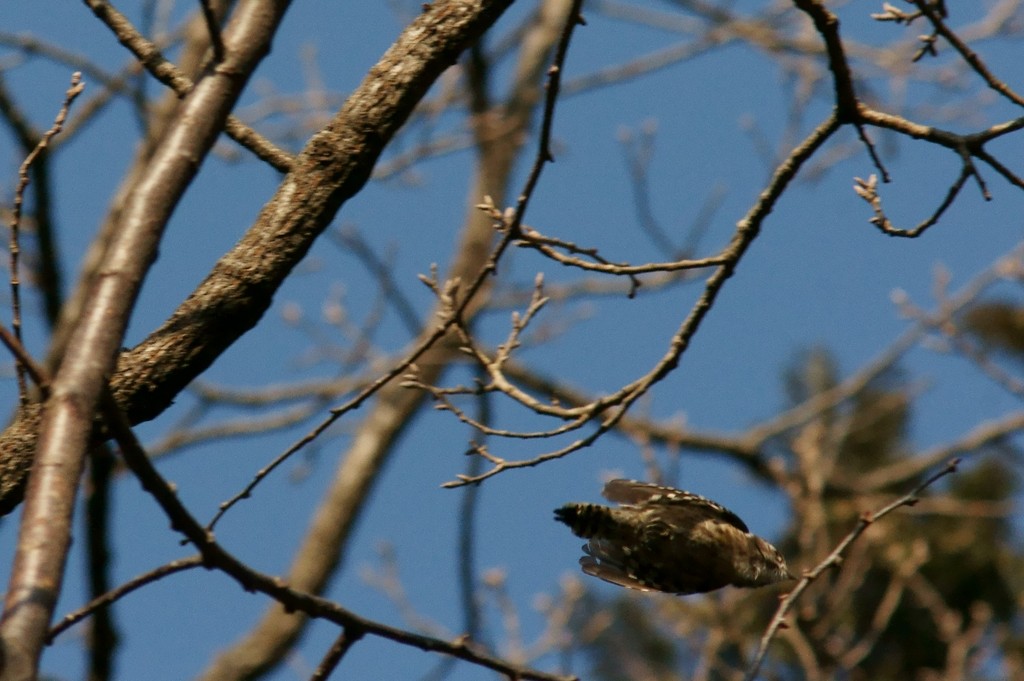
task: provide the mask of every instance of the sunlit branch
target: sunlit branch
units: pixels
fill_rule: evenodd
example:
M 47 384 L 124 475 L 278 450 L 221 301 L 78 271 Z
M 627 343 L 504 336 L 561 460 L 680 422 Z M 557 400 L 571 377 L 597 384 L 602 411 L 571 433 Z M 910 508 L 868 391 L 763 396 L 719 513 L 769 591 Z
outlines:
M 829 555 L 813 568 L 804 572 L 803 576 L 791 592 L 784 597 L 761 639 L 759 647 L 744 676 L 744 681 L 752 681 L 756 678 L 771 642 L 780 629 L 786 627 L 785 618 L 805 590 L 828 569 L 841 565 L 843 556 L 848 547 L 874 523 L 901 507 L 914 505 L 923 491 L 939 479 L 956 471 L 959 460 L 954 458 L 941 470 L 930 477 L 910 492 L 874 512 L 865 512 L 856 525 L 835 547 Z

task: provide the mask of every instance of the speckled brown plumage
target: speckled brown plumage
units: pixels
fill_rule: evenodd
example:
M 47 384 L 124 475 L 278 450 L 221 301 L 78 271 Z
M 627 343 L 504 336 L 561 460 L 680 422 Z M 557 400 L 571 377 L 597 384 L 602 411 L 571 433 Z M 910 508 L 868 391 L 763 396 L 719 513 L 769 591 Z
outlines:
M 683 594 L 703 593 L 730 585 L 742 587 L 764 586 L 791 579 L 785 560 L 775 547 L 752 533 L 738 516 L 722 506 L 701 496 L 672 488 L 619 479 L 608 483 L 602 492 L 606 498 L 619 504 L 617 508 L 585 503 L 568 504 L 554 511 L 556 519 L 568 525 L 576 535 L 588 539 L 580 563 L 585 573 L 628 588 Z

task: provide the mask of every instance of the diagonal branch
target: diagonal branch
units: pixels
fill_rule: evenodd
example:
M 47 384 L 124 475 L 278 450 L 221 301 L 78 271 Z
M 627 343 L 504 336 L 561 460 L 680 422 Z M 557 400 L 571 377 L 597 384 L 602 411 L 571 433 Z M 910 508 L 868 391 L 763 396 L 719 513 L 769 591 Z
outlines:
M 444 487 L 456 487 L 479 482 L 509 469 L 530 467 L 563 457 L 590 446 L 605 433 L 614 429 L 625 416 L 632 404 L 673 371 L 727 281 L 760 232 L 762 224 L 804 163 L 838 130 L 841 124 L 837 115 L 833 112 L 804 139 L 776 169 L 768 184 L 745 215 L 737 224 L 732 240 L 722 253 L 723 261 L 705 281 L 704 290 L 670 340 L 669 349 L 647 373 L 616 391 L 576 410 L 572 415 L 583 414 L 598 425 L 591 433 L 572 442 L 562 448 L 546 452 L 529 459 L 507 460 L 496 457 L 491 458 L 492 468 L 474 476 L 458 475 L 455 480 L 445 483 Z
M 874 523 L 899 508 L 916 504 L 921 493 L 938 480 L 957 471 L 958 459 L 952 459 L 945 466 L 907 494 L 895 500 L 876 511 L 863 513 L 857 524 L 836 546 L 828 556 L 812 569 L 805 572 L 800 581 L 789 594 L 785 596 L 761 639 L 759 647 L 744 676 L 744 681 L 753 681 L 756 677 L 772 640 L 780 629 L 785 627 L 785 617 L 808 586 L 830 568 L 840 565 L 846 549 Z
M 310 140 L 276 193 L 240 242 L 219 260 L 205 280 L 160 328 L 132 350 L 122 354 L 111 380 L 112 389 L 133 423 L 152 419 L 169 406 L 176 395 L 246 332 L 253 328 L 271 304 L 274 293 L 346 201 L 361 190 L 381 152 L 435 80 L 511 4 L 513 0 L 452 0 L 433 4 L 410 25 L 367 76 L 328 126 Z M 0 437 L 0 513 L 9 513 L 21 500 L 37 437 L 41 409 L 29 406 Z
M 538 681 L 576 681 L 576 677 L 551 674 L 523 667 L 483 652 L 466 640 L 447 641 L 404 630 L 364 618 L 326 599 L 291 587 L 282 579 L 256 571 L 225 550 L 185 507 L 172 487 L 158 472 L 136 438 L 126 417 L 106 390 L 104 404 L 104 417 L 122 451 L 126 462 L 146 491 L 152 495 L 169 519 L 173 528 L 183 534 L 200 551 L 204 567 L 218 569 L 234 579 L 245 591 L 256 591 L 270 596 L 290 612 L 297 611 L 338 624 L 350 633 L 359 632 L 358 636 L 372 635 L 426 651 L 443 653 L 502 673 L 512 679 L 532 679 Z
M 6 679 L 35 678 L 48 624 L 61 589 L 71 534 L 71 523 L 77 489 L 91 435 L 94 416 L 144 277 L 155 258 L 165 225 L 215 141 L 249 77 L 269 49 L 270 40 L 287 6 L 287 0 L 252 1 L 237 13 L 226 33 L 226 60 L 206 72 L 184 103 L 179 116 L 152 159 L 151 171 L 128 203 L 122 229 L 110 246 L 102 274 L 91 291 L 90 302 L 72 328 L 68 350 L 54 380 L 40 428 L 38 446 L 28 490 L 0 630 L 5 651 Z
M 164 57 L 157 46 L 143 36 L 124 15 L 105 0 L 84 0 L 94 14 L 114 32 L 120 42 L 131 51 L 152 76 L 171 89 L 180 97 L 184 97 L 195 86 L 186 74 Z M 288 172 L 293 159 L 285 152 L 234 116 L 229 116 L 223 129 L 227 135 L 281 172 Z M 202 5 L 204 21 L 211 27 L 215 19 L 208 3 L 204 1 Z M 215 53 L 218 45 L 219 33 L 210 27 L 209 33 Z
M 438 306 L 405 357 L 352 399 L 331 411 L 330 421 L 360 405 L 372 395 L 375 400 L 358 427 L 293 559 L 288 574 L 289 581 L 315 594 L 323 590 L 344 559 L 352 529 L 381 470 L 425 395 L 402 387 L 390 378 L 405 373 L 414 360 L 427 380 L 435 380 L 458 354 L 450 328 L 457 319 L 471 320 L 485 302 L 495 266 L 513 238 L 508 232 L 496 244 L 493 220 L 480 210 L 469 210 L 448 275 L 450 282 L 460 282 L 453 310 Z M 531 176 L 538 175 L 546 160 L 557 88 L 548 64 L 556 42 L 568 43 L 580 0 L 544 0 L 528 37 L 524 37 L 510 94 L 478 115 L 480 161 L 469 192 L 474 203 L 487 194 L 501 204 L 512 172 L 540 104 L 545 71 L 549 77 L 540 141 Z M 307 618 L 292 615 L 279 608 L 270 608 L 244 637 L 217 657 L 200 678 L 214 680 L 251 678 L 279 663 L 304 629 Z M 495 123 L 512 132 L 508 144 L 497 145 L 489 132 Z M 517 214 L 520 221 L 526 199 L 521 199 Z M 495 109 L 505 113 L 501 118 L 490 115 Z M 529 197 L 529 182 L 520 195 Z M 288 451 L 295 451 L 305 442 L 299 441 Z

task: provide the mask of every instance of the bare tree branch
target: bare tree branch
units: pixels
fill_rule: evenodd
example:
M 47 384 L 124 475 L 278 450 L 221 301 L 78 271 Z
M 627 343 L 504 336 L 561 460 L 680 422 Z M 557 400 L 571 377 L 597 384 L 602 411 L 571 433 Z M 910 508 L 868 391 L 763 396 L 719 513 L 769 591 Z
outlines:
M 872 524 L 901 507 L 915 505 L 921 493 L 939 479 L 955 472 L 960 459 L 953 459 L 941 470 L 934 474 L 910 492 L 874 512 L 865 512 L 855 527 L 839 543 L 828 556 L 812 569 L 805 572 L 801 579 L 791 592 L 784 597 L 760 641 L 759 647 L 744 676 L 744 681 L 753 681 L 761 667 L 769 645 L 779 630 L 785 627 L 785 617 L 808 586 L 830 568 L 840 565 L 847 548 Z
M 454 61 L 459 53 L 495 21 L 512 0 L 452 0 L 420 15 L 374 68 L 326 130 L 313 137 L 275 195 L 242 240 L 217 263 L 209 275 L 168 320 L 139 345 L 118 357 L 118 367 L 111 380 L 112 387 L 133 423 L 151 419 L 168 407 L 175 396 L 261 318 L 277 289 L 343 204 L 363 187 L 376 159 L 436 77 Z M 10 512 L 20 501 L 39 426 L 39 410 L 27 408 L 0 438 L 0 513 Z
M 96 408 L 144 276 L 155 257 L 164 226 L 198 168 L 198 162 L 209 151 L 247 79 L 269 47 L 269 41 L 287 3 L 253 2 L 235 16 L 227 35 L 228 56 L 222 68 L 209 72 L 186 99 L 182 114 L 154 158 L 150 178 L 129 204 L 122 231 L 111 246 L 106 263 L 106 276 L 97 281 L 92 301 L 76 324 L 61 368 L 55 375 L 40 433 L 19 539 L 0 626 L 9 678 L 34 678 L 45 634 L 60 589 L 71 533 L 71 518 L 85 452 L 89 445 Z

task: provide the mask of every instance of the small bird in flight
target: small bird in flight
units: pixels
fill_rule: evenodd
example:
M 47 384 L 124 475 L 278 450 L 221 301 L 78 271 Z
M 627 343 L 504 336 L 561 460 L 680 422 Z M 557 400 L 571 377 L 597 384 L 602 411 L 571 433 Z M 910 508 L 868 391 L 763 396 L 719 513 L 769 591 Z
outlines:
M 653 590 L 683 595 L 713 591 L 728 585 L 740 587 L 759 587 L 793 579 L 783 556 L 774 546 L 752 533 L 737 515 L 711 500 L 685 491 L 631 480 L 617 479 L 607 483 L 603 490 L 603 497 L 620 505 L 616 508 L 586 503 L 569 503 L 555 510 L 555 518 L 569 527 L 575 535 L 588 539 L 580 562 L 583 572 L 624 587 L 647 591 Z

